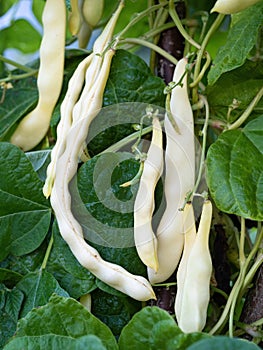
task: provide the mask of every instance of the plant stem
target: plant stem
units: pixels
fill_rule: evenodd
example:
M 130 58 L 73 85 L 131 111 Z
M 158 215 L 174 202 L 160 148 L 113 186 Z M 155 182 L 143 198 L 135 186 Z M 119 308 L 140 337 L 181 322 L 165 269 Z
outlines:
M 137 131 L 131 134 L 119 141 L 109 147 L 100 153 L 101 154 L 103 154 L 109 152 L 115 152 L 117 151 L 131 142 L 137 139 L 140 135 L 142 136 L 152 131 L 152 127 L 151 125 L 139 131 Z
M 234 327 L 234 316 L 235 308 L 239 294 L 243 285 L 245 276 L 245 272 L 244 265 L 246 260 L 244 250 L 246 231 L 245 220 L 242 216 L 241 219 L 241 228 L 239 244 L 239 255 L 240 273 L 238 277 L 237 287 L 233 296 L 233 298 L 230 309 L 229 322 L 229 336 L 233 338 L 234 331 L 233 333 Z
M 0 55 L 0 61 L 4 62 L 13 66 L 26 72 L 32 72 L 30 73 L 34 72 L 35 74 L 35 69 L 33 69 L 27 66 L 21 64 L 17 62 L 7 58 L 2 55 Z
M 207 33 L 202 42 L 202 44 L 199 48 L 195 65 L 194 75 L 193 80 L 196 81 L 198 80 L 198 75 L 199 77 L 201 67 L 201 63 L 207 44 L 211 37 L 218 28 L 222 22 L 225 16 L 226 15 L 220 14 L 219 14 L 216 19 L 211 26 Z M 193 103 L 196 103 L 198 99 L 197 88 L 196 86 L 194 90 L 193 88 Z
M 201 48 L 200 44 L 197 43 L 187 32 L 183 26 L 175 9 L 174 4 L 174 0 L 170 0 L 169 3 L 169 13 L 172 19 L 175 23 L 177 28 L 181 34 L 186 40 L 187 41 L 196 48 L 199 49 Z
M 242 125 L 249 116 L 255 107 L 262 97 L 263 95 L 263 86 L 258 92 L 247 108 L 243 113 L 234 123 L 229 126 L 228 126 L 227 130 L 232 130 L 237 128 Z
M 249 264 L 252 259 L 255 255 L 259 248 L 263 238 L 263 229 L 262 229 L 257 238 L 253 248 L 249 254 L 243 265 L 238 277 L 232 289 L 226 304 L 224 308 L 224 310 L 220 318 L 216 324 L 214 326 L 209 333 L 213 334 L 218 331 L 219 328 L 225 323 L 228 316 L 229 311 L 233 302 L 234 302 L 240 291 L 243 287 L 245 282 L 246 272 Z
M 205 108 L 205 118 L 204 125 L 202 131 L 203 140 L 202 143 L 202 148 L 201 153 L 200 162 L 197 179 L 194 186 L 193 190 L 190 192 L 185 201 L 185 203 L 190 200 L 192 196 L 196 193 L 202 177 L 204 165 L 205 163 L 205 157 L 207 138 L 207 131 L 209 123 L 209 115 L 210 117 L 209 108 L 208 102 L 206 98 L 206 97 L 201 95 L 200 98 L 204 104 Z
M 144 17 L 149 15 L 153 12 L 161 8 L 162 8 L 168 4 L 168 2 L 164 2 L 164 3 L 156 5 L 153 6 L 137 14 L 136 15 L 121 32 L 117 34 L 117 38 L 121 39 L 126 32 L 134 25 Z
M 51 250 L 53 246 L 54 241 L 53 234 L 52 234 L 47 248 L 43 261 L 41 267 L 41 269 L 45 269 L 51 252 Z
M 38 72 L 38 70 L 32 70 L 31 72 L 23 73 L 25 74 L 15 75 L 9 74 L 9 76 L 5 78 L 0 79 L 0 83 L 7 82 L 13 80 L 18 80 L 26 78 L 37 74 Z
M 159 47 L 158 46 L 143 39 L 137 38 L 126 38 L 118 41 L 120 42 L 118 43 L 131 43 L 147 47 L 153 50 L 161 55 L 171 62 L 175 65 L 176 65 L 178 61 L 171 55 L 164 50 Z

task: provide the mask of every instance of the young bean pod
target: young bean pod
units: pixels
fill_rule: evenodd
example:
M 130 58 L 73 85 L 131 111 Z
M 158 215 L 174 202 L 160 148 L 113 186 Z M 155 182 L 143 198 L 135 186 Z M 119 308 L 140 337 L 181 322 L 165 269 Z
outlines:
M 94 57 L 94 53 L 92 53 L 82 61 L 78 66 L 71 78 L 68 85 L 68 89 L 60 108 L 60 121 L 57 128 L 57 139 L 56 143 L 51 152 L 51 161 L 47 169 L 47 175 L 43 189 L 43 192 L 46 198 L 50 196 L 54 182 L 56 162 L 60 156 L 64 152 L 66 139 L 67 134 L 73 122 L 73 109 L 78 99 L 83 86 L 86 71 L 92 61 Z
M 144 163 L 143 171 L 141 176 L 140 183 L 136 197 L 134 207 L 134 233 L 135 245 L 139 256 L 143 263 L 156 271 L 158 270 L 157 247 L 157 240 L 152 228 L 152 217 L 154 209 L 154 193 L 156 185 L 162 173 L 163 167 L 162 129 L 158 117 L 153 117 L 152 123 L 153 125 L 153 130 L 151 143 L 147 154 L 147 158 Z
M 182 300 L 184 296 L 184 292 L 185 278 L 187 270 L 188 259 L 194 243 L 196 239 L 196 233 L 195 218 L 192 203 L 187 203 L 185 206 L 183 214 L 184 214 L 183 222 L 184 224 L 184 245 L 183 254 L 178 267 L 176 279 L 177 281 L 177 290 L 175 302 L 175 311 L 177 322 L 179 322 L 181 313 Z
M 212 205 L 210 201 L 206 200 L 203 205 L 201 217 L 197 234 L 194 242 L 190 241 L 190 247 L 185 248 L 190 251 L 187 261 L 183 260 L 185 274 L 178 274 L 178 288 L 182 288 L 176 296 L 175 309 L 178 325 L 184 333 L 199 332 L 205 327 L 207 313 L 207 309 L 210 297 L 210 282 L 212 271 L 212 263 L 209 248 L 209 237 L 212 215 Z
M 184 58 L 177 63 L 172 81 L 177 82 L 182 81 L 172 90 L 170 107 L 174 122 L 177 125 L 176 130 L 169 119 L 168 114 L 165 115 L 164 125 L 166 136 L 165 165 L 165 177 L 164 190 L 166 202 L 166 208 L 157 229 L 158 254 L 159 268 L 157 273 L 148 267 L 148 276 L 151 283 L 159 283 L 164 281 L 171 276 L 177 266 L 182 253 L 184 241 L 183 218 L 183 212 L 181 209 L 184 204 L 186 195 L 193 189 L 195 181 L 195 150 L 192 109 L 189 101 L 187 89 L 187 77 L 186 70 L 187 60 Z
M 224 14 L 233 14 L 241 11 L 253 5 L 262 0 L 217 0 L 214 6 L 211 11 L 212 12 L 216 12 Z
M 82 10 L 83 16 L 86 23 L 92 28 L 94 28 L 98 23 L 101 18 L 103 12 L 104 6 L 104 0 L 95 0 L 97 1 L 91 0 L 84 0 Z
M 70 0 L 71 10 L 69 14 L 69 20 L 68 18 L 69 25 L 69 29 L 72 35 L 77 35 L 80 29 L 81 25 L 81 15 L 78 3 L 78 0 Z
M 13 134 L 10 141 L 24 150 L 27 151 L 35 147 L 44 137 L 48 131 L 51 117 L 60 93 L 63 81 L 64 65 L 65 27 L 66 29 L 66 9 L 64 0 L 47 0 L 43 12 L 43 23 L 44 33 L 40 48 L 40 66 L 37 81 L 39 96 L 38 102 L 36 108 L 24 117 Z

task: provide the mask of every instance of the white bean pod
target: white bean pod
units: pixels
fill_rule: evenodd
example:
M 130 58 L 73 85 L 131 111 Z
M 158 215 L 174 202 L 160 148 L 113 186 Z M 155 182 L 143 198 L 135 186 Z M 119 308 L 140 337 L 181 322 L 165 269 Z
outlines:
M 185 229 L 184 238 L 184 245 L 183 254 L 178 267 L 176 279 L 177 281 L 177 290 L 175 302 L 175 314 L 178 323 L 180 321 L 181 309 L 182 304 L 182 300 L 184 296 L 185 276 L 186 276 L 187 270 L 188 259 L 194 243 L 196 238 L 196 234 L 195 217 L 193 208 L 192 203 L 187 203 L 184 209 L 184 225 Z
M 17 128 L 12 136 L 10 142 L 27 151 L 35 147 L 44 137 L 48 131 L 51 117 L 60 93 L 63 81 L 64 65 L 64 57 L 66 18 L 66 9 L 64 0 L 47 0 L 43 12 L 43 23 L 44 33 L 40 48 L 40 65 L 37 82 L 39 94 L 38 104 L 35 109 L 22 119 Z
M 94 57 L 94 53 L 92 53 L 82 61 L 78 66 L 71 78 L 68 85 L 68 89 L 60 108 L 60 121 L 57 128 L 57 140 L 55 145 L 51 152 L 51 161 L 47 169 L 47 175 L 43 189 L 43 192 L 46 198 L 50 196 L 52 189 L 55 177 L 55 169 L 57 160 L 61 156 L 64 151 L 67 134 L 72 124 L 73 120 L 72 112 L 75 105 L 78 99 L 83 86 L 86 71 L 88 67 L 92 61 Z
M 80 29 L 81 25 L 81 15 L 78 3 L 78 0 L 70 0 L 71 10 L 69 14 L 68 22 L 69 24 L 69 29 L 72 35 L 77 35 Z
M 59 158 L 56 165 L 56 175 L 53 189 L 51 193 L 51 203 L 55 213 L 61 235 L 67 243 L 72 252 L 81 265 L 85 267 L 102 281 L 116 289 L 119 290 L 135 299 L 144 301 L 155 297 L 154 293 L 150 284 L 146 279 L 140 276 L 133 275 L 118 265 L 104 261 L 96 250 L 84 241 L 82 228 L 71 212 L 71 197 L 69 189 L 69 183 L 77 171 L 79 155 L 85 141 L 89 128 L 91 122 L 99 112 L 102 105 L 104 89 L 108 78 L 112 58 L 114 54 L 114 50 L 110 49 L 105 52 L 102 58 L 103 62 L 99 72 L 93 72 L 97 77 L 87 96 L 87 114 L 85 115 L 72 125 L 67 135 L 64 152 Z M 103 32 L 102 37 L 105 46 L 101 45 L 102 51 L 105 51 L 110 35 L 105 38 L 105 32 Z M 113 26 L 120 11 L 118 9 L 110 22 Z M 111 27 L 106 26 L 105 30 L 108 30 L 108 33 L 112 33 Z M 101 44 L 100 37 L 96 40 Z M 91 64 L 88 68 L 90 70 Z
M 217 0 L 214 6 L 211 11 L 212 12 L 216 12 L 224 14 L 233 14 L 241 11 L 253 5 L 262 0 Z
M 187 74 L 185 74 L 181 82 L 182 86 L 178 85 L 172 90 L 170 107 L 172 116 L 177 127 L 176 131 L 169 119 L 166 113 L 164 125 L 166 136 L 165 167 L 165 177 L 164 192 L 166 200 L 166 208 L 157 229 L 159 270 L 156 272 L 149 268 L 148 273 L 149 280 L 152 284 L 162 282 L 169 278 L 175 270 L 181 257 L 184 242 L 183 217 L 183 213 L 180 209 L 183 207 L 187 193 L 193 189 L 195 181 L 195 149 L 194 126 L 192 109 L 189 101 L 187 89 Z M 173 81 L 178 83 L 185 72 L 187 61 L 184 57 L 178 62 L 174 72 Z
M 212 215 L 212 203 L 208 200 L 204 202 L 201 217 L 197 234 L 188 258 L 185 277 L 184 275 L 184 283 L 179 285 L 183 286 L 183 294 L 180 301 L 180 306 L 178 309 L 178 304 L 175 311 L 179 312 L 177 322 L 178 320 L 178 325 L 184 333 L 199 332 L 205 327 L 207 313 L 207 309 L 210 297 L 210 282 L 212 271 L 212 263 L 209 248 L 209 237 Z
M 162 129 L 158 118 L 154 116 L 152 122 L 153 126 L 153 130 L 151 143 L 147 155 L 147 159 L 145 160 L 142 174 L 134 206 L 134 238 L 137 251 L 140 258 L 145 265 L 157 271 L 158 269 L 157 246 L 157 240 L 152 228 L 152 217 L 154 209 L 154 193 L 156 185 L 163 171 L 163 159 L 162 136 Z

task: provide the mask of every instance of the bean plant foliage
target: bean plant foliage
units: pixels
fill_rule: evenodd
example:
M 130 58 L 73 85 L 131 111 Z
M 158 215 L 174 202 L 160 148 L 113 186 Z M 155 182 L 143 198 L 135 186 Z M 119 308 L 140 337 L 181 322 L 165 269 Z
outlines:
M 133 208 L 140 181 L 142 159 L 150 144 L 152 132 L 151 119 L 147 118 L 147 113 L 157 113 L 162 126 L 165 113 L 169 113 L 169 101 L 172 85 L 167 85 L 167 66 L 175 65 L 182 56 L 187 57 L 188 93 L 194 116 L 196 146 L 196 185 L 191 194 L 196 202 L 208 197 L 213 203 L 213 214 L 209 242 L 213 265 L 213 271 L 210 282 L 210 296 L 205 327 L 200 331 L 185 333 L 179 328 L 174 311 L 174 301 L 176 290 L 176 272 L 166 281 L 153 287 L 158 300 L 138 301 L 105 283 L 80 264 L 61 235 L 57 219 L 49 199 L 44 197 L 43 188 L 52 151 L 58 136 L 57 128 L 61 115 L 61 105 L 67 91 L 69 81 L 81 61 L 91 54 L 93 35 L 82 48 L 79 34 L 72 34 L 67 21 L 63 83 L 59 97 L 49 122 L 49 129 L 39 144 L 26 152 L 11 142 L 12 136 L 22 118 L 38 104 L 37 76 L 40 63 L 39 49 L 43 34 L 23 16 L 19 16 L 22 0 L 6 0 L 1 2 L 0 19 L 9 14 L 12 20 L 0 32 L 0 231 L 0 349 L 9 350 L 22 349 L 161 350 L 237 349 L 241 350 L 260 349 L 263 343 L 263 267 L 262 221 L 263 217 L 263 0 L 242 11 L 228 15 L 210 13 L 215 1 L 211 0 L 166 1 L 126 0 L 116 25 L 112 44 L 116 51 L 112 61 L 103 97 L 102 109 L 92 122 L 86 141 L 89 160 L 80 157 L 77 172 L 70 183 L 72 213 L 82 227 L 85 240 L 107 261 L 121 266 L 131 273 L 147 278 L 147 268 L 138 255 L 133 239 L 134 223 Z M 152 225 L 155 231 L 165 207 L 164 188 L 165 174 L 163 174 L 154 192 L 155 206 Z M 120 2 L 105 0 L 98 21 L 92 28 L 94 37 L 103 29 Z M 40 28 L 45 1 L 31 0 L 32 16 Z M 25 66 L 18 60 L 9 58 L 10 48 L 18 50 L 23 54 L 36 54 Z M 67 17 L 72 13 L 74 1 L 66 1 Z M 195 207 L 197 226 L 201 211 Z M 87 296 L 92 303 L 88 306 L 82 301 Z M 183 48 L 178 56 L 177 44 Z

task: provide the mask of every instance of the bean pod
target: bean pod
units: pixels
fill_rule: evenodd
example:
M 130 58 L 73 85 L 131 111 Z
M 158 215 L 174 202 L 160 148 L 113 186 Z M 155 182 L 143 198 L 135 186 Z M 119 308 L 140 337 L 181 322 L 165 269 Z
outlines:
M 157 229 L 158 253 L 159 268 L 157 272 L 152 269 L 148 268 L 148 276 L 151 283 L 159 283 L 164 281 L 171 276 L 177 266 L 183 250 L 184 238 L 183 213 L 181 210 L 184 204 L 186 195 L 193 189 L 195 180 L 195 142 L 193 126 L 193 115 L 187 92 L 187 78 L 186 69 L 187 61 L 184 57 L 178 63 L 174 72 L 173 81 L 177 83 L 181 81 L 172 91 L 170 104 L 171 112 L 176 127 L 175 129 L 166 113 L 165 118 L 164 125 L 166 136 L 165 165 L 165 176 L 164 191 L 166 202 L 166 208 Z
M 214 6 L 211 11 L 212 12 L 216 12 L 224 14 L 233 14 L 241 11 L 253 5 L 262 0 L 217 0 Z
M 184 270 L 183 274 L 179 272 L 177 281 L 178 285 L 178 293 L 176 297 L 175 310 L 178 325 L 184 333 L 199 332 L 205 327 L 207 313 L 207 309 L 210 298 L 210 282 L 212 271 L 212 263 L 209 248 L 209 237 L 212 215 L 212 205 L 208 199 L 203 205 L 201 217 L 197 234 L 195 239 L 187 241 L 185 242 L 190 245 L 186 247 L 188 257 L 180 262 L 184 265 L 180 268 Z
M 147 158 L 144 164 L 142 175 L 140 181 L 140 183 L 136 197 L 134 207 L 134 233 L 135 245 L 139 256 L 143 263 L 156 271 L 158 270 L 157 245 L 157 240 L 152 228 L 152 217 L 154 209 L 154 193 L 156 185 L 162 173 L 163 167 L 162 129 L 158 117 L 153 117 L 153 130 L 151 143 L 147 154 Z
M 43 12 L 43 23 L 44 33 L 40 48 L 40 66 L 37 81 L 39 96 L 38 103 L 35 109 L 22 119 L 17 128 L 12 136 L 10 142 L 27 151 L 35 147 L 44 137 L 48 131 L 51 117 L 60 93 L 63 81 L 64 65 L 65 32 L 66 24 L 66 9 L 64 0 L 47 0 Z

